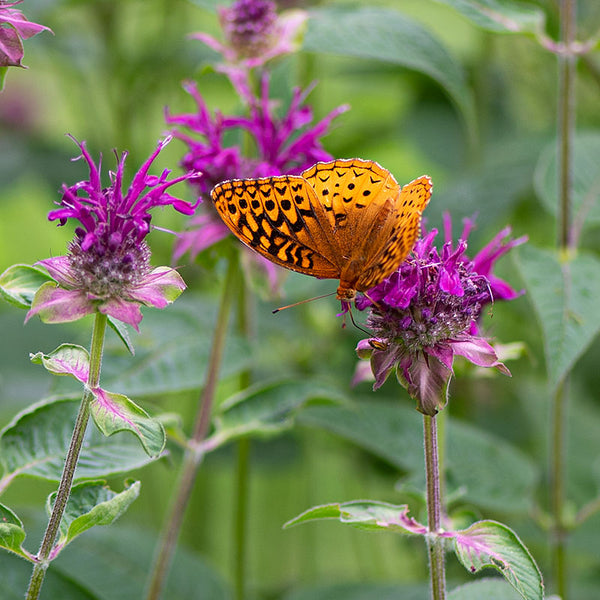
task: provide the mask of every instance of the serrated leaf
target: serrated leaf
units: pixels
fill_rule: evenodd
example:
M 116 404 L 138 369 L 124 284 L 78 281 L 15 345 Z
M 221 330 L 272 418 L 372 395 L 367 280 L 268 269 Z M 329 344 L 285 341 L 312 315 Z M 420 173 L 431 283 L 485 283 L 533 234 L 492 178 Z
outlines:
M 48 354 L 40 352 L 30 355 L 30 360 L 35 364 L 41 364 L 50 372 L 57 375 L 68 375 L 83 383 L 87 382 L 89 370 L 89 354 L 87 350 L 79 345 L 71 344 L 63 344 Z
M 600 223 L 600 174 L 597 167 L 600 162 L 600 133 L 593 131 L 576 133 L 573 141 L 572 168 L 572 210 L 574 217 L 574 222 L 580 227 L 585 223 L 593 225 Z M 554 141 L 548 144 L 540 156 L 535 170 L 534 179 L 535 191 L 546 208 L 553 214 L 557 215 L 559 206 L 557 143 Z
M 118 493 L 110 489 L 102 479 L 74 484 L 60 524 L 58 538 L 55 544 L 54 556 L 78 536 L 92 527 L 111 524 L 123 514 L 134 500 L 138 497 L 141 485 L 139 481 L 130 482 L 123 492 Z M 56 491 L 47 498 L 46 509 L 50 516 L 56 497 Z
M 68 449 L 80 401 L 62 398 L 42 402 L 31 406 L 18 414 L 0 433 L 0 463 L 4 472 L 0 484 L 0 492 L 17 476 L 27 475 L 55 481 L 60 480 L 65 456 Z M 117 434 L 109 439 L 105 437 L 94 427 L 88 427 L 75 475 L 76 479 L 85 478 L 95 478 L 124 472 L 141 467 L 151 461 L 136 439 L 125 433 Z
M 308 28 L 304 40 L 304 50 L 380 60 L 403 66 L 426 74 L 441 85 L 462 111 L 467 123 L 473 124 L 474 115 L 472 99 L 461 68 L 441 42 L 419 23 L 396 10 L 378 7 L 366 7 L 330 6 L 311 10 Z
M 451 6 L 481 28 L 491 31 L 502 33 L 536 33 L 544 31 L 545 15 L 541 8 L 532 4 L 510 0 L 436 0 L 439 2 Z
M 296 414 L 307 404 L 314 401 L 339 402 L 344 400 L 342 394 L 336 389 L 308 381 L 291 381 L 258 384 L 250 388 L 222 403 L 214 418 L 215 433 L 205 441 L 208 448 L 213 449 L 233 439 L 248 435 L 271 436 L 292 427 Z
M 33 266 L 20 264 L 11 266 L 0 275 L 0 294 L 9 302 L 21 308 L 30 308 L 34 296 L 37 290 L 44 284 L 48 282 L 55 281 L 44 271 Z
M 366 500 L 359 500 L 340 503 L 334 503 L 313 507 L 287 522 L 283 527 L 286 528 L 310 521 L 323 520 L 338 520 L 342 523 L 350 525 L 356 528 L 372 531 L 394 531 L 407 534 L 425 535 L 428 529 L 408 516 L 408 505 L 395 505 L 383 502 Z
M 458 557 L 461 562 L 469 572 L 475 573 L 486 567 L 491 567 L 497 569 L 520 595 L 527 600 L 543 600 L 544 590 L 541 574 L 530 553 L 515 533 L 505 525 L 494 521 L 481 521 L 464 530 L 453 533 L 455 550 Z
M 25 539 L 26 535 L 23 525 L 17 515 L 4 505 L 0 504 L 0 547 L 26 559 L 31 560 L 30 555 L 23 549 L 22 545 Z
M 152 418 L 141 408 L 125 395 L 109 392 L 99 388 L 92 390 L 94 397 L 91 403 L 91 413 L 95 423 L 102 433 L 107 436 L 122 431 L 127 431 L 132 433 L 138 438 L 147 454 L 151 457 L 158 457 L 164 448 L 166 441 L 164 429 L 160 422 Z
M 461 498 L 478 506 L 495 510 L 527 512 L 531 505 L 531 500 L 538 474 L 536 468 L 528 457 L 499 438 L 467 424 L 449 419 L 447 435 L 449 440 L 445 462 L 447 480 L 449 488 L 461 490 Z M 422 416 L 413 409 L 407 398 L 406 404 L 379 400 L 369 396 L 364 401 L 342 406 L 308 406 L 298 416 L 298 423 L 305 425 L 322 428 L 344 438 L 373 453 L 403 471 L 422 477 L 423 463 L 422 432 Z M 494 470 L 490 471 L 490 464 L 494 464 Z
M 598 308 L 598 299 L 600 295 L 600 262 L 594 257 L 582 254 L 561 262 L 555 252 L 535 248 L 531 244 L 519 249 L 515 260 L 525 282 L 528 297 L 533 305 L 542 329 L 548 374 L 551 386 L 555 388 L 572 368 L 577 360 L 586 350 L 600 330 L 600 312 Z

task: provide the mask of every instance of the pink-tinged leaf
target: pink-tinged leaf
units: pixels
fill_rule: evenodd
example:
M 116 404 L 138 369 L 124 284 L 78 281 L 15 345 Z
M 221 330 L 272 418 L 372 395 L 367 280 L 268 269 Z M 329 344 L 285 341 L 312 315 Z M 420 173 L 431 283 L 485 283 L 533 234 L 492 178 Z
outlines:
M 394 505 L 382 502 L 365 500 L 360 500 L 341 503 L 335 503 L 313 507 L 287 522 L 283 527 L 290 527 L 301 523 L 318 520 L 338 520 L 342 523 L 350 525 L 356 528 L 371 530 L 389 530 L 407 534 L 423 535 L 427 534 L 427 528 L 408 515 L 408 507 L 404 505 Z
M 57 375 L 70 375 L 82 383 L 86 383 L 88 379 L 89 369 L 89 354 L 87 350 L 80 346 L 72 344 L 63 344 L 49 354 L 44 354 L 40 352 L 30 356 L 30 360 L 36 364 L 42 364 L 48 371 Z
M 124 300 L 120 298 L 111 298 L 98 306 L 98 311 L 122 322 L 131 325 L 137 331 L 139 331 L 139 324 L 142 319 L 142 315 L 139 304 L 137 302 Z
M 33 562 L 35 558 L 22 547 L 26 534 L 22 523 L 16 514 L 11 511 L 7 506 L 0 504 L 0 547 Z
M 95 306 L 93 302 L 86 297 L 84 292 L 73 290 L 66 290 L 56 286 L 54 282 L 48 282 L 39 288 L 35 295 L 32 303 L 32 307 L 28 312 L 25 319 L 26 323 L 33 316 L 37 314 L 44 323 L 55 323 L 72 322 L 95 312 Z
M 470 573 L 475 573 L 486 567 L 496 568 L 525 600 L 543 600 L 544 594 L 544 587 L 541 574 L 535 562 L 530 553 L 515 533 L 505 525 L 494 521 L 481 521 L 464 530 L 455 532 L 447 532 L 446 537 L 454 537 L 455 551 L 460 561 Z
M 62 286 L 68 288 L 76 288 L 78 283 L 76 278 L 72 274 L 71 264 L 67 256 L 58 256 L 38 261 L 35 265 L 41 265 L 47 270 L 50 276 L 54 279 Z
M 27 39 L 45 30 L 52 31 L 47 27 L 27 20 L 23 13 L 18 10 L 8 8 L 0 9 L 0 24 L 5 23 L 11 25 L 23 39 Z
M 174 301 L 185 289 L 186 285 L 182 278 L 176 270 L 168 267 L 157 267 L 144 279 L 144 283 L 133 290 L 130 295 L 131 298 L 148 306 L 152 306 L 158 308 L 163 308 Z
M 0 28 L 0 67 L 22 66 L 22 60 L 24 53 L 22 42 L 18 32 L 11 28 Z
M 496 368 L 503 374 L 510 376 L 510 372 L 503 363 L 500 362 L 493 347 L 487 342 L 481 338 L 475 337 L 471 337 L 467 339 L 449 341 L 455 354 L 461 355 L 474 364 L 483 367 L 492 367 Z
M 92 391 L 94 395 L 94 399 L 91 404 L 91 412 L 95 423 L 104 435 L 109 436 L 119 431 L 128 431 L 137 436 L 148 456 L 154 457 L 158 456 L 164 448 L 166 441 L 165 432 L 160 422 L 151 418 L 142 408 L 138 406 L 126 396 L 109 392 L 100 388 L 94 388 Z
M 435 415 L 444 408 L 447 402 L 448 385 L 453 371 L 449 369 L 436 358 L 419 352 L 418 358 L 414 359 L 407 369 L 398 369 L 397 372 L 400 383 L 406 385 L 409 395 L 417 401 L 417 410 L 422 413 L 431 416 Z

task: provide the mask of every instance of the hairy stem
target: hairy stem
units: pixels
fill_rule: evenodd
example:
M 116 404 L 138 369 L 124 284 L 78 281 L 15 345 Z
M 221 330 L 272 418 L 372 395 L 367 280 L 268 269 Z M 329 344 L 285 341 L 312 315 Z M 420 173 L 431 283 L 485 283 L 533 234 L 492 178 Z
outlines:
M 34 566 L 27 593 L 26 600 L 35 600 L 39 597 L 47 569 L 51 561 L 50 556 L 71 491 L 74 476 L 90 414 L 90 404 L 93 397 L 91 389 L 98 387 L 107 319 L 106 315 L 96 313 L 90 351 L 89 371 L 87 385 L 83 395 L 66 458 L 58 490 L 51 514 L 37 557 L 37 561 Z
M 441 503 L 440 479 L 436 417 L 424 415 L 424 441 L 427 497 L 428 533 L 427 539 L 431 584 L 432 600 L 445 600 L 446 596 L 444 549 L 443 540 L 438 534 L 441 530 L 441 516 L 442 512 Z
M 568 253 L 573 243 L 571 233 L 573 149 L 573 141 L 575 129 L 575 93 L 576 57 L 572 50 L 576 27 L 576 0 L 560 0 L 560 41 L 565 51 L 558 54 L 558 120 L 557 124 L 558 136 L 558 168 L 559 214 L 557 246 L 564 253 Z M 564 523 L 566 445 L 566 415 L 569 398 L 568 376 L 557 389 L 552 400 L 550 450 L 550 487 L 552 523 L 551 530 L 551 553 L 554 578 L 557 592 L 563 600 L 567 600 L 566 553 L 567 532 Z
M 188 443 L 174 496 L 161 536 L 151 571 L 152 575 L 146 596 L 148 600 L 158 600 L 161 595 L 172 561 L 186 508 L 189 502 L 199 468 L 204 456 L 201 443 L 205 438 L 209 428 L 213 404 L 223 353 L 231 308 L 235 290 L 238 271 L 235 258 L 231 258 L 229 265 L 215 329 L 205 384 L 201 396 L 192 436 Z

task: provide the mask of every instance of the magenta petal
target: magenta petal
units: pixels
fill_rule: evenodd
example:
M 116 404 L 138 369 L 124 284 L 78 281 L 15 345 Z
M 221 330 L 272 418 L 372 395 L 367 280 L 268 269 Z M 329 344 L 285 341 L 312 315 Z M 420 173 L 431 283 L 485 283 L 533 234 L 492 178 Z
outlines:
M 147 306 L 153 306 L 157 308 L 163 308 L 176 299 L 183 291 L 187 287 L 182 278 L 176 270 L 168 267 L 157 267 L 143 280 L 143 284 L 138 286 L 130 292 L 130 298 Z
M 439 360 L 447 369 L 452 370 L 454 354 L 453 348 L 446 344 L 439 343 L 435 346 L 431 346 L 424 349 L 427 354 Z
M 493 347 L 482 338 L 474 337 L 472 338 L 457 340 L 449 340 L 455 353 L 464 357 L 475 365 L 483 367 L 494 367 L 504 374 L 510 376 L 510 372 L 503 363 L 500 362 Z
M 355 350 L 357 354 L 360 359 L 369 359 L 371 356 L 374 349 L 371 344 L 369 339 L 363 339 L 359 341 Z
M 139 303 L 128 301 L 118 298 L 112 298 L 103 303 L 98 307 L 98 311 L 100 312 L 132 326 L 137 331 L 139 331 L 139 324 L 142 320 L 142 316 Z
M 37 314 L 44 323 L 58 323 L 75 321 L 95 311 L 95 304 L 88 298 L 84 292 L 72 290 L 67 290 L 57 287 L 54 283 L 50 282 L 40 287 L 36 293 L 32 303 L 32 307 L 28 312 L 25 319 L 25 323 L 33 316 Z
M 42 265 L 48 272 L 50 276 L 63 286 L 69 288 L 73 288 L 77 287 L 77 280 L 72 275 L 71 265 L 68 256 L 59 256 L 38 261 L 36 264 Z

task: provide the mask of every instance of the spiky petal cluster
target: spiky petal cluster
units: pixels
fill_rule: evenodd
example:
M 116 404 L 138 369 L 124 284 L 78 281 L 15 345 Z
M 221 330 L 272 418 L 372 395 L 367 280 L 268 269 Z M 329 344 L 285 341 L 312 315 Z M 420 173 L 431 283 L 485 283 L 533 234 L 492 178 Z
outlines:
M 176 126 L 173 134 L 185 142 L 189 149 L 181 161 L 186 172 L 201 171 L 201 175 L 190 180 L 203 199 L 208 199 L 210 191 L 216 184 L 228 179 L 286 174 L 298 174 L 316 162 L 331 159 L 331 155 L 324 150 L 320 139 L 326 134 L 333 119 L 349 108 L 345 105 L 340 106 L 319 122 L 311 126 L 313 116 L 310 106 L 305 103 L 309 90 L 294 89 L 291 103 L 285 115 L 280 119 L 273 113 L 273 103 L 269 96 L 269 79 L 265 76 L 261 83 L 261 96 L 251 102 L 249 116 L 225 116 L 218 112 L 212 115 L 195 83 L 187 83 L 185 87 L 197 104 L 197 111 L 191 114 L 167 115 L 166 120 L 169 125 Z M 174 253 L 176 260 L 189 250 L 193 257 L 216 241 L 228 235 L 229 231 L 208 201 L 201 206 L 202 212 L 190 221 L 191 230 L 181 234 Z M 226 145 L 225 137 L 245 132 L 251 136 L 258 155 L 253 158 L 246 156 L 239 145 Z
M 182 214 L 192 215 L 195 207 L 171 195 L 166 190 L 172 186 L 197 174 L 191 173 L 169 180 L 170 171 L 166 170 L 159 176 L 149 174 L 149 168 L 169 139 L 159 142 L 157 148 L 135 175 L 127 191 L 123 193 L 123 173 L 127 154 L 123 153 L 118 161 L 117 170 L 110 173 L 111 182 L 108 188 L 102 188 L 100 171 L 87 151 L 85 143 L 79 144 L 82 154 L 89 167 L 89 179 L 70 186 L 63 185 L 63 195 L 58 208 L 50 212 L 48 218 L 63 225 L 70 219 L 80 221 L 67 255 L 39 261 L 59 285 L 47 284 L 39 289 L 26 319 L 37 313 L 45 322 L 59 322 L 72 321 L 97 311 L 111 316 L 137 328 L 142 317 L 140 309 L 141 304 L 162 308 L 175 299 L 186 286 L 177 272 L 167 267 L 151 268 L 150 263 L 150 251 L 144 239 L 150 230 L 150 210 L 157 206 L 171 205 Z
M 21 11 L 12 8 L 23 0 L 16 0 L 18 1 L 8 3 L 0 2 L 0 67 L 18 66 L 23 68 L 22 59 L 24 54 L 22 40 L 32 37 L 44 30 L 51 31 L 48 27 L 28 21 Z
M 448 385 L 452 374 L 454 355 L 460 355 L 480 367 L 494 367 L 508 376 L 510 371 L 499 361 L 494 348 L 478 334 L 477 321 L 484 306 L 496 300 L 513 298 L 518 295 L 508 284 L 491 273 L 495 261 L 512 247 L 524 242 L 525 238 L 504 242 L 510 232 L 509 228 L 504 229 L 472 260 L 466 255 L 467 239 L 473 222 L 467 221 L 462 237 L 455 246 L 450 238 L 450 221 L 446 219 L 446 241 L 440 253 L 433 243 L 438 231 L 433 229 L 415 244 L 412 255 L 393 273 L 365 296 L 357 299 L 356 304 L 360 310 L 371 309 L 367 323 L 374 334 L 373 338 L 360 341 L 356 350 L 361 358 L 369 358 L 375 380 L 374 389 L 380 387 L 394 369 L 400 382 L 416 400 L 418 409 L 425 414 L 433 415 L 446 405 Z M 365 375 L 359 370 L 361 378 Z

